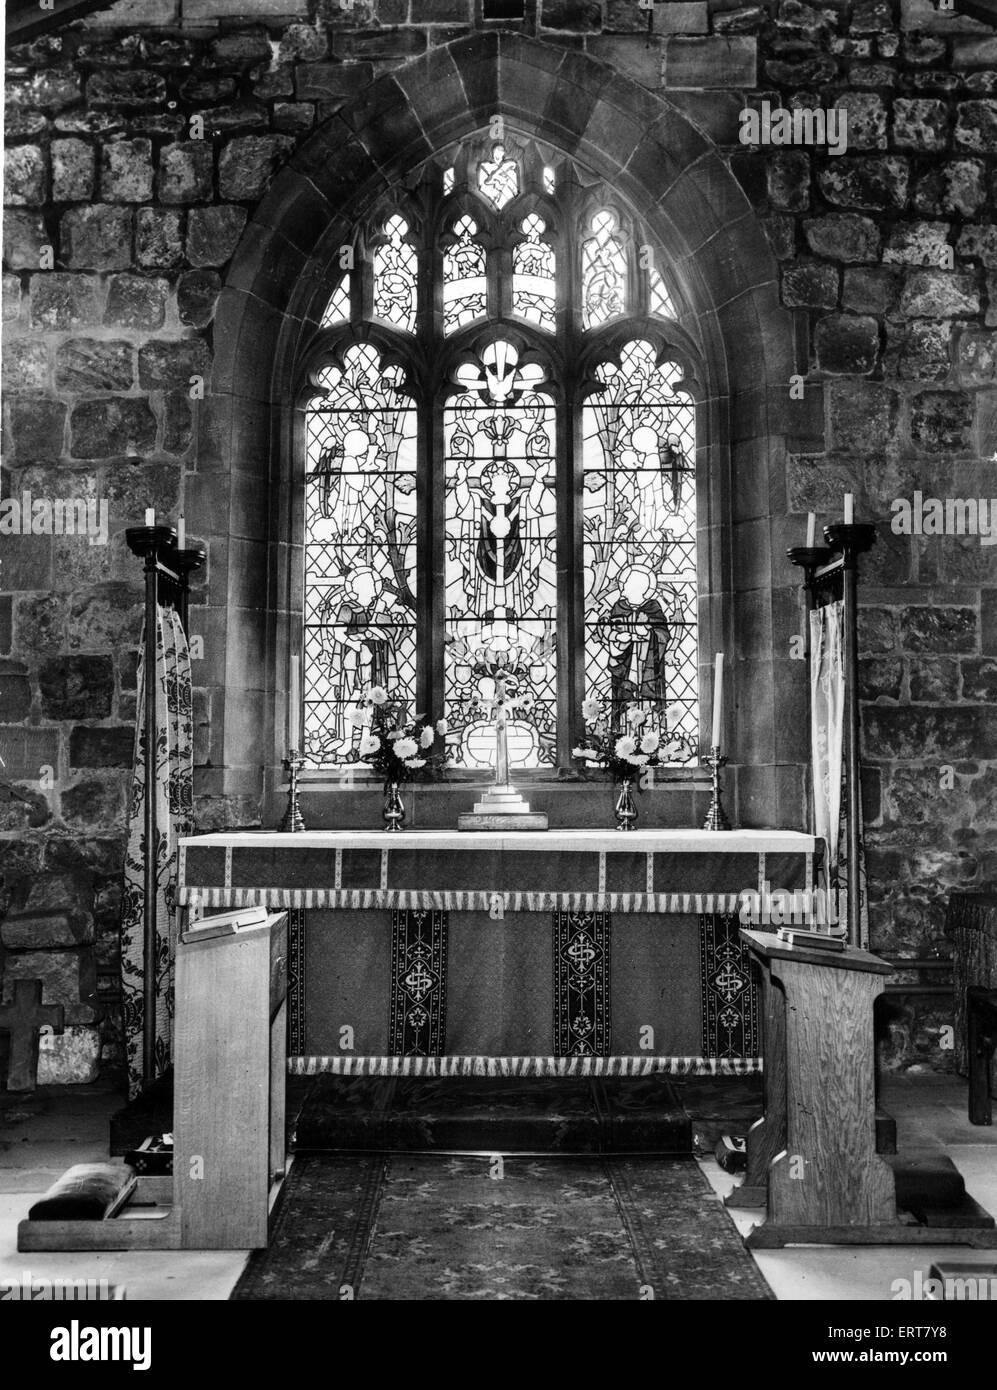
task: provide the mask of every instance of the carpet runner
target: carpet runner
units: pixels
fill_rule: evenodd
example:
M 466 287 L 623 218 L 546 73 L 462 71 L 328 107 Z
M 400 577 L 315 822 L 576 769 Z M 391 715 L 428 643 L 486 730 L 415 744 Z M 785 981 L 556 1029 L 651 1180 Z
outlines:
M 450 1151 L 501 1153 L 643 1153 L 688 1154 L 692 1152 L 692 1125 L 670 1080 L 660 1076 L 622 1080 L 601 1078 L 546 1080 L 515 1078 L 356 1078 L 321 1075 L 311 1081 L 295 1125 L 293 1147 L 297 1152 L 317 1150 Z
M 694 1161 L 690 1158 L 457 1155 L 428 1154 L 307 1154 L 296 1157 L 269 1249 L 253 1253 L 232 1297 L 236 1300 L 338 1301 L 761 1300 L 773 1297 L 720 1202 Z

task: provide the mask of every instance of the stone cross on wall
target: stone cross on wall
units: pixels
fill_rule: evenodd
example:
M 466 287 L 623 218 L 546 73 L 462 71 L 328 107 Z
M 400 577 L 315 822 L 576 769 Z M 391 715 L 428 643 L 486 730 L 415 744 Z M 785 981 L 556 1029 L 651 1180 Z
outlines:
M 14 982 L 14 1002 L 0 1005 L 0 1031 L 6 1031 L 10 1037 L 7 1084 L 8 1091 L 29 1091 L 36 1089 L 39 1046 L 39 1028 L 48 1025 L 61 1034 L 64 1024 L 63 1005 L 42 1005 L 42 981 L 19 979 Z

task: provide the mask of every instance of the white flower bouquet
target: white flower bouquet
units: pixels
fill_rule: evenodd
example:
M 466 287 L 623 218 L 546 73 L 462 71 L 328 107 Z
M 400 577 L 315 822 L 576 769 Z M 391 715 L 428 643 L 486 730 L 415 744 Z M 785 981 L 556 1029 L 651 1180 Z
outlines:
M 409 720 L 404 717 L 407 702 L 376 685 L 366 692 L 363 702 L 350 710 L 347 716 L 348 722 L 363 731 L 357 753 L 360 760 L 367 763 L 384 779 L 385 790 L 393 783 L 403 783 L 419 777 L 426 779 L 443 772 L 447 764 L 444 743 L 437 747 L 437 740 L 445 740 L 447 721 L 441 718 L 434 726 L 420 714 Z
M 613 781 L 635 780 L 638 786 L 640 775 L 645 768 L 662 766 L 685 749 L 683 742 L 677 739 L 662 741 L 662 737 L 655 729 L 640 733 L 648 717 L 647 712 L 635 704 L 628 705 L 615 723 L 604 699 L 590 697 L 583 702 L 582 712 L 586 728 L 585 743 L 572 750 L 572 756 L 583 761 L 590 769 L 595 768 L 608 772 Z

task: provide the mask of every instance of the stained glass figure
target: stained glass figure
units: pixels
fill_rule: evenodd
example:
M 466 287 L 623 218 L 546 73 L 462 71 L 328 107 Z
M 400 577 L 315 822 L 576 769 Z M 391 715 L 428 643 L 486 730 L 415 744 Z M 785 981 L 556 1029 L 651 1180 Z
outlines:
M 520 702 L 508 722 L 509 766 L 552 765 L 554 758 L 556 702 L 555 630 L 556 622 L 555 412 L 553 399 L 540 388 L 543 373 L 532 364 L 521 368 L 515 348 L 499 339 L 484 351 L 480 361 L 457 374 L 467 390 L 448 399 L 444 415 L 446 462 L 446 627 L 445 638 L 446 714 L 454 733 L 458 765 L 492 767 L 495 754 L 494 730 L 477 702 L 487 699 L 498 665 L 515 684 Z
M 478 188 L 481 193 L 500 209 L 519 193 L 519 173 L 516 161 L 508 156 L 503 145 L 497 144 L 493 148 L 491 161 L 482 160 L 478 167 Z
M 673 305 L 661 275 L 654 267 L 650 267 L 648 273 L 649 306 L 652 313 L 667 318 L 674 319 L 675 313 Z
M 370 344 L 349 348 L 342 367 L 329 367 L 319 378 L 320 395 L 307 412 L 307 478 L 305 552 L 305 752 L 312 766 L 340 766 L 358 762 L 361 732 L 348 718 L 371 684 L 415 699 L 415 472 L 417 423 L 415 406 L 404 390 L 401 368 L 383 368 L 377 351 Z
M 548 332 L 554 332 L 556 320 L 555 253 L 544 239 L 545 223 L 537 214 L 530 214 L 520 226 L 527 239 L 518 243 L 513 251 L 513 313 L 534 323 Z
M 484 248 L 473 238 L 478 226 L 470 217 L 464 216 L 455 225 L 453 230 L 458 239 L 445 253 L 443 260 L 444 332 L 448 335 L 469 323 L 485 316 L 487 304 L 486 263 Z
M 596 370 L 603 387 L 588 398 L 583 411 L 583 496 L 586 695 L 608 698 L 617 716 L 627 704 L 638 703 L 646 714 L 645 732 L 657 732 L 663 745 L 673 745 L 667 761 L 680 764 L 696 757 L 698 741 L 696 570 L 696 523 L 694 486 L 694 404 L 676 385 L 681 373 L 674 363 L 657 364 L 654 346 L 636 339 L 622 349 L 619 366 L 609 362 Z
M 348 271 L 340 281 L 327 306 L 321 322 L 321 327 L 330 327 L 349 320 L 351 308 L 350 293 L 350 276 Z
M 614 214 L 607 210 L 601 210 L 594 215 L 591 222 L 592 234 L 582 245 L 582 305 L 583 325 L 587 329 L 601 324 L 625 312 L 627 275 L 626 259 L 622 243 L 618 235 L 617 220 Z
M 414 247 L 404 241 L 409 226 L 402 216 L 396 215 L 389 219 L 384 229 L 387 241 L 375 249 L 373 259 L 374 290 L 373 305 L 375 316 L 407 332 L 415 332 L 417 297 L 417 255 Z
M 545 165 L 543 171 L 543 184 L 545 192 L 552 195 L 556 190 L 556 175 L 553 166 Z

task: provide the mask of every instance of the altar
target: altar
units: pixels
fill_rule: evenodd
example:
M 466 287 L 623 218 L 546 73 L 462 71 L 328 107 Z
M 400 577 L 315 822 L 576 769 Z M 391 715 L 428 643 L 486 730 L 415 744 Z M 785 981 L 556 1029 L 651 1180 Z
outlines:
M 761 1069 L 760 1012 L 751 963 L 738 934 L 743 894 L 813 886 L 815 839 L 803 832 L 768 830 L 650 830 L 627 833 L 583 829 L 542 832 L 350 831 L 213 833 L 181 839 L 178 899 L 191 916 L 257 905 L 289 911 L 289 1068 L 354 1075 L 742 1073 Z

